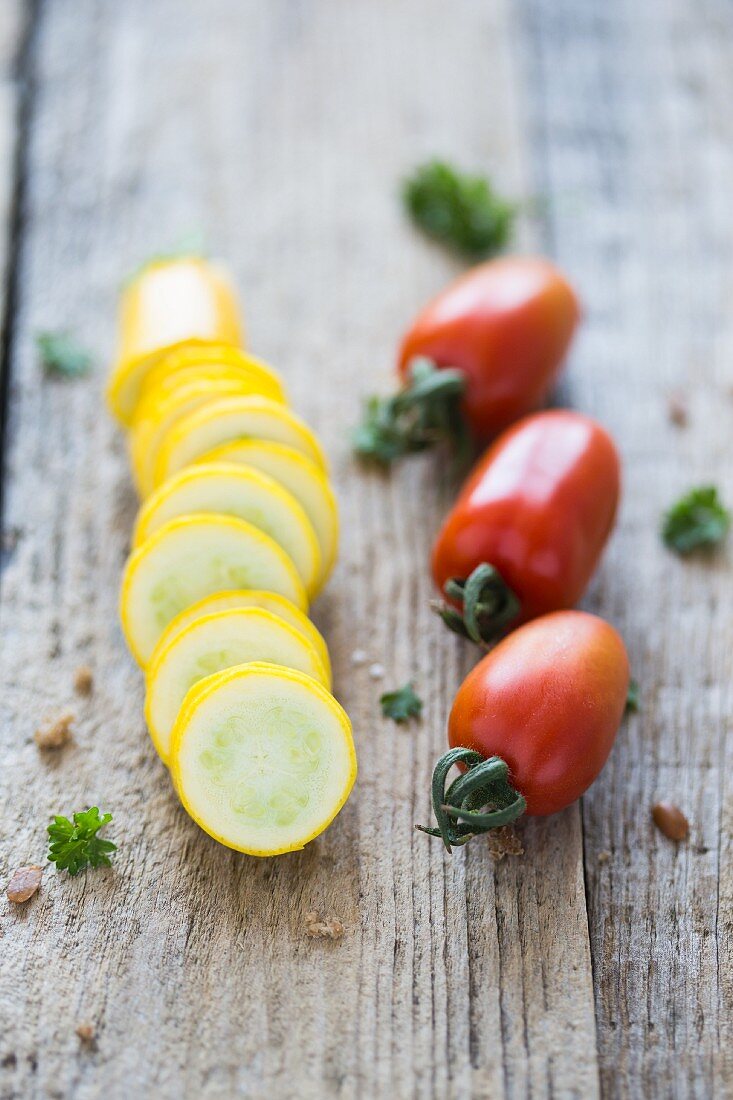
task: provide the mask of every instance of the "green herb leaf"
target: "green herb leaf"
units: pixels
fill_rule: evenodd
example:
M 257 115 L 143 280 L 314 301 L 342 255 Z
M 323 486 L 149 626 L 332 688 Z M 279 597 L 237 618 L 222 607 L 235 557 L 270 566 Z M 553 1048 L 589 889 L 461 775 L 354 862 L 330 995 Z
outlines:
M 110 866 L 109 853 L 116 851 L 116 845 L 110 841 L 98 838 L 97 832 L 112 820 L 112 815 L 108 813 L 100 815 L 98 807 L 92 807 L 87 810 L 73 814 L 73 822 L 63 816 L 55 816 L 52 823 L 47 827 L 50 841 L 48 859 L 56 864 L 58 870 L 67 870 L 73 877 L 88 865 L 95 868 L 101 866 Z
M 728 532 L 731 520 L 730 513 L 722 504 L 716 486 L 704 486 L 693 489 L 678 501 L 674 505 L 665 515 L 662 527 L 662 537 L 665 544 L 680 554 L 686 554 L 700 547 L 713 546 L 720 542 Z
M 407 722 L 411 717 L 420 717 L 424 702 L 415 694 L 411 682 L 406 685 L 397 690 L 383 694 L 380 698 L 383 715 L 399 723 Z
M 640 709 L 640 687 L 638 682 L 632 678 L 629 684 L 625 709 L 626 713 L 637 713 Z
M 463 173 L 445 162 L 433 160 L 418 167 L 403 184 L 403 198 L 406 209 L 415 224 L 427 235 L 470 259 L 478 259 L 492 255 L 502 250 L 510 239 L 517 210 L 516 206 L 497 196 L 488 179 Z
M 70 378 L 82 376 L 89 372 L 92 362 L 91 354 L 81 347 L 70 334 L 63 332 L 41 332 L 36 335 L 36 342 L 43 366 L 47 373 L 63 375 Z
M 353 436 L 354 451 L 363 459 L 387 467 L 396 459 L 426 449 L 445 439 L 452 444 L 458 461 L 464 461 L 471 449 L 471 439 L 460 406 L 466 383 L 464 372 L 450 368 L 439 369 L 430 359 L 417 358 L 410 363 L 409 381 L 404 388 L 389 398 L 370 397 L 367 402 L 363 421 Z

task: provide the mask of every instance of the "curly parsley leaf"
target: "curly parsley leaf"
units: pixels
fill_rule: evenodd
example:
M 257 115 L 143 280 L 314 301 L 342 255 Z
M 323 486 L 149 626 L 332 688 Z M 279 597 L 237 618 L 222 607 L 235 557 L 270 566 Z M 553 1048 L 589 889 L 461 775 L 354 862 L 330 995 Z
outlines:
M 384 693 L 380 698 L 383 715 L 399 723 L 407 722 L 411 717 L 420 717 L 424 703 L 415 693 L 410 682 L 399 689 L 391 692 Z
M 428 236 L 467 258 L 474 260 L 490 256 L 502 250 L 509 243 L 517 211 L 516 206 L 500 197 L 486 178 L 461 172 L 449 164 L 439 160 L 432 160 L 418 167 L 403 183 L 403 200 L 407 211 L 415 225 Z
M 730 526 L 731 518 L 730 513 L 723 504 L 715 486 L 703 486 L 693 489 L 674 504 L 664 517 L 662 528 L 662 537 L 665 544 L 671 549 L 682 555 L 689 553 L 698 548 L 714 546 L 724 539 Z
M 47 332 L 39 332 L 36 336 L 36 344 L 44 368 L 47 373 L 60 375 L 70 378 L 79 377 L 88 373 L 92 364 L 92 357 L 89 352 L 82 348 L 68 332 Z
M 77 874 L 89 864 L 94 868 L 101 866 L 111 866 L 109 855 L 118 848 L 113 842 L 98 838 L 97 833 L 113 819 L 110 813 L 100 815 L 98 807 L 92 807 L 85 811 L 73 813 L 73 821 L 63 816 L 55 816 L 52 823 L 47 827 L 50 841 L 48 859 L 56 864 L 58 870 L 67 870 L 72 877 Z

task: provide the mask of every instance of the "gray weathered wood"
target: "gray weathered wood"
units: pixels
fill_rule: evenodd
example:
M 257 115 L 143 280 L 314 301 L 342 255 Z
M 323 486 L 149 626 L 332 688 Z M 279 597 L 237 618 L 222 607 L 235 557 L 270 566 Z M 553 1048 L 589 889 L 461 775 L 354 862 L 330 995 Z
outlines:
M 35 81 L 12 369 L 5 524 L 19 533 L 2 578 L 2 871 L 42 855 L 47 816 L 95 803 L 114 812 L 115 870 L 73 880 L 47 871 L 40 896 L 23 911 L 3 914 L 0 1059 L 3 1096 L 362 1096 L 593 1097 L 597 1090 L 596 1042 L 578 810 L 524 829 L 525 857 L 495 866 L 483 845 L 449 858 L 411 826 L 429 814 L 428 780 L 453 692 L 473 658 L 428 612 L 427 550 L 452 488 L 430 460 L 405 466 L 390 482 L 360 473 L 350 458 L 348 435 L 361 395 L 389 382 L 396 340 L 413 312 L 455 269 L 406 227 L 395 194 L 398 179 L 418 158 L 437 152 L 494 171 L 499 185 L 522 190 L 524 173 L 509 16 L 502 0 L 312 2 L 233 0 L 49 0 L 41 6 L 33 59 Z M 121 276 L 145 256 L 197 228 L 232 265 L 244 296 L 253 348 L 284 370 L 295 405 L 323 433 L 344 512 L 342 562 L 316 614 L 333 646 L 337 691 L 355 721 L 361 769 L 357 790 L 335 826 L 302 854 L 259 863 L 228 852 L 201 834 L 180 809 L 143 730 L 141 678 L 124 651 L 116 614 L 117 588 L 134 509 L 121 440 L 101 410 L 102 373 L 76 384 L 41 379 L 32 338 L 38 327 L 69 326 L 102 354 L 111 355 L 115 300 Z M 427 704 L 423 725 L 401 730 L 379 718 L 378 693 L 413 676 Z M 41 760 L 30 736 L 42 715 L 72 705 L 78 716 L 75 744 L 56 760 Z M 306 939 L 304 914 L 313 908 L 342 919 L 348 934 L 337 945 Z M 95 669 L 95 693 L 88 702 L 72 698 L 73 669 L 83 662 Z M 383 684 L 349 661 L 357 647 L 389 670 Z M 81 1048 L 74 1027 L 87 1019 L 97 1026 L 96 1045 Z
M 20 122 L 21 98 L 22 91 L 18 71 L 20 57 L 25 40 L 27 20 L 30 16 L 29 5 L 21 0 L 6 0 L 0 7 L 0 315 L 3 331 L 7 322 L 7 303 L 14 200 L 18 175 L 17 152 L 17 138 Z
M 729 553 L 682 563 L 664 550 L 656 534 L 660 514 L 686 487 L 712 481 L 733 501 L 731 366 L 733 315 L 731 193 L 733 189 L 733 13 L 728 5 L 687 0 L 659 0 L 633 5 L 580 0 L 531 0 L 523 6 L 523 36 L 537 187 L 549 197 L 548 238 L 582 289 L 588 315 L 566 386 L 570 402 L 598 414 L 619 438 L 625 462 L 625 497 L 619 530 L 587 604 L 617 622 L 628 642 L 643 698 L 641 713 L 628 722 L 603 776 L 583 802 L 586 868 L 603 1093 L 607 1096 L 728 1097 L 733 1090 L 733 938 L 731 671 L 733 602 Z M 693 823 L 690 842 L 677 848 L 653 830 L 649 806 L 662 798 L 680 803 Z M 666 402 L 674 389 L 687 393 L 691 424 L 683 431 L 668 421 Z

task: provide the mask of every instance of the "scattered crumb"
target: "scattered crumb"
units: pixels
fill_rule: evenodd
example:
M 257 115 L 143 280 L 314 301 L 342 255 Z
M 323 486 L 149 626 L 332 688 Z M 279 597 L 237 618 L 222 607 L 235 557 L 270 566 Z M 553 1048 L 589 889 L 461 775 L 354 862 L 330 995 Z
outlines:
M 94 1042 L 96 1034 L 96 1030 L 93 1024 L 89 1022 L 82 1022 L 75 1028 L 76 1034 L 83 1043 L 90 1044 Z
M 652 806 L 652 816 L 655 826 L 668 838 L 675 841 L 681 841 L 687 838 L 689 834 L 689 821 L 679 807 L 671 803 L 661 802 Z
M 368 661 L 368 656 L 365 650 L 361 649 L 355 649 L 351 655 L 351 662 L 352 666 L 357 667 L 363 666 Z
M 379 663 L 373 663 L 369 668 L 369 675 L 372 680 L 381 680 L 385 674 L 385 670 L 383 665 Z
M 669 418 L 671 422 L 680 427 L 686 426 L 688 422 L 689 416 L 687 404 L 683 395 L 679 393 L 674 393 L 669 396 L 667 406 Z
M 306 927 L 305 934 L 312 938 L 323 938 L 335 940 L 339 939 L 344 935 L 345 929 L 341 921 L 334 919 L 321 919 L 320 914 L 316 911 L 310 911 L 305 916 Z
M 6 891 L 9 901 L 18 904 L 25 903 L 36 893 L 40 885 L 43 873 L 43 868 L 36 865 L 28 865 L 15 871 L 7 887 Z
M 74 680 L 74 688 L 77 693 L 81 695 L 87 696 L 92 693 L 94 683 L 92 669 L 88 666 L 81 666 L 76 669 Z
M 599 864 L 603 864 L 607 863 L 611 859 L 611 855 L 610 851 L 604 849 L 598 852 L 597 860 Z
M 524 849 L 520 839 L 512 825 L 508 825 L 492 830 L 488 833 L 489 852 L 495 861 L 499 861 L 508 855 L 519 856 L 524 855 Z
M 34 738 L 37 745 L 41 750 L 56 750 L 66 745 L 71 738 L 71 726 L 74 721 L 74 714 L 67 712 L 57 718 L 44 723 L 35 733 Z

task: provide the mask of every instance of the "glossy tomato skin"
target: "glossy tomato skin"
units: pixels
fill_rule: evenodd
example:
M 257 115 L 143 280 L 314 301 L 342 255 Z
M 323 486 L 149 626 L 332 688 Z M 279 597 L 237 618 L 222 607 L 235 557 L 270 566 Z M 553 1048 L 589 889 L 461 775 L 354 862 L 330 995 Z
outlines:
M 511 784 L 525 797 L 529 815 L 545 815 L 558 812 L 579 798 L 600 773 L 610 752 L 624 712 L 629 682 L 629 661 L 620 635 L 601 618 L 578 611 L 555 612 L 525 625 L 504 639 L 470 672 L 457 693 L 449 719 L 448 739 L 451 747 L 464 746 L 488 756 L 500 756 L 509 766 Z
M 519 622 L 574 605 L 584 591 L 594 571 L 614 523 L 620 491 L 620 464 L 616 447 L 605 429 L 591 418 L 570 410 L 552 410 L 529 416 L 499 437 L 481 458 L 464 485 L 434 544 L 432 566 L 435 583 L 441 591 L 449 578 L 465 579 L 482 561 L 496 567 L 523 606 Z
M 467 389 L 463 405 L 464 416 L 476 438 L 486 439 L 541 405 L 558 374 L 581 314 L 575 292 L 560 271 L 547 260 L 538 258 L 505 257 L 476 266 L 443 291 L 426 306 L 403 339 L 399 355 L 399 371 L 404 376 L 412 359 L 426 356 L 439 367 L 456 367 L 467 376 Z

